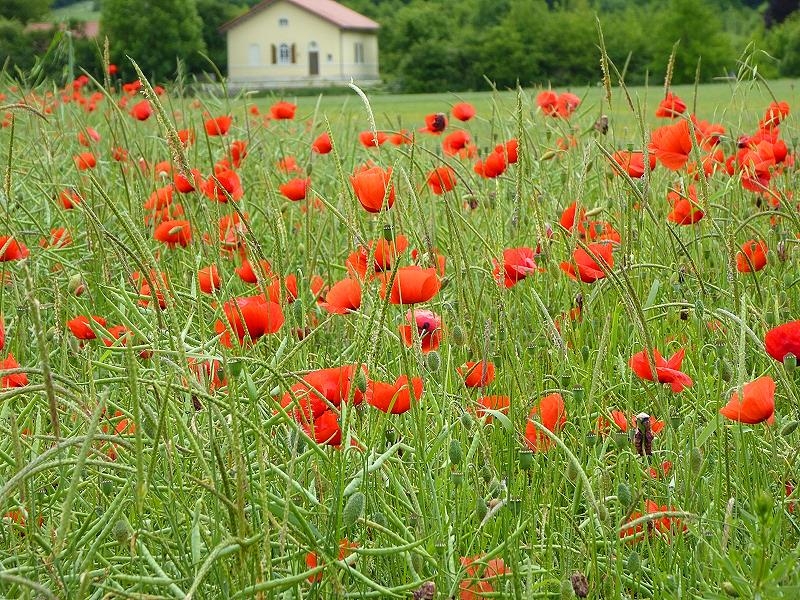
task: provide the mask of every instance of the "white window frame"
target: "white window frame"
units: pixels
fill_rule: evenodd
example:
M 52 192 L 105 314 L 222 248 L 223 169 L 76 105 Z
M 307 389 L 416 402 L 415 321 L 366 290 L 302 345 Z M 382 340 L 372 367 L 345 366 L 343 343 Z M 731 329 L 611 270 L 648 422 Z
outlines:
M 287 65 L 291 64 L 291 46 L 286 43 L 281 43 L 278 47 L 277 63 L 281 65 Z

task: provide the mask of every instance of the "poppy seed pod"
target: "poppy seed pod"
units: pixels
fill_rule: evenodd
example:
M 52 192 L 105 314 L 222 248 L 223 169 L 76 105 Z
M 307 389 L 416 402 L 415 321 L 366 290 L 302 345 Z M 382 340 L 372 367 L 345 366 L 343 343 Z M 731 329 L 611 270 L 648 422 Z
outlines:
M 431 372 L 437 372 L 441 366 L 441 362 L 440 355 L 435 351 L 430 351 L 426 356 L 426 368 Z
M 639 556 L 637 552 L 633 551 L 628 557 L 625 564 L 625 570 L 628 575 L 634 575 L 639 572 L 641 565 L 641 561 Z
M 631 490 L 627 484 L 623 482 L 618 485 L 617 492 L 617 497 L 622 508 L 626 509 L 631 506 L 633 500 Z
M 345 527 L 348 527 L 356 523 L 363 513 L 365 505 L 365 495 L 361 492 L 357 492 L 349 498 L 342 511 L 342 522 Z
M 462 448 L 460 442 L 456 439 L 452 439 L 450 443 L 448 451 L 449 459 L 452 465 L 456 466 L 460 465 L 463 459 L 463 453 Z

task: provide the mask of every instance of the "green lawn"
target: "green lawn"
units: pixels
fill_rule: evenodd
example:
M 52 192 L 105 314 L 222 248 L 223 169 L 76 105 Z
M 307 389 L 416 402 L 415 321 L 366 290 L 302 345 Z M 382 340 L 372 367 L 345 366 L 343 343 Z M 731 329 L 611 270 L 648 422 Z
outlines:
M 50 16 L 50 20 L 57 21 L 67 21 L 72 19 L 82 21 L 98 21 L 100 18 L 100 12 L 96 9 L 94 0 L 86 0 L 68 6 L 52 10 Z

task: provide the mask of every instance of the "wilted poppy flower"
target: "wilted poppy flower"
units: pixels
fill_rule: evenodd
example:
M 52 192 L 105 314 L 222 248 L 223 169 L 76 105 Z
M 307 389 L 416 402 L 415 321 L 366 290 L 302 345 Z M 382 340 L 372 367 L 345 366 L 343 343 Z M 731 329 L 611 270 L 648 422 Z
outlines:
M 774 396 L 776 384 L 770 376 L 764 376 L 743 385 L 742 392 L 742 398 L 740 399 L 738 391 L 734 391 L 728 403 L 720 409 L 720 413 L 728 419 L 748 424 L 755 424 L 767 421 L 772 421 L 775 408 Z
M 140 121 L 145 121 L 153 114 L 153 110 L 151 105 L 148 100 L 142 100 L 132 107 L 130 114 L 136 119 Z
M 306 198 L 311 182 L 310 178 L 294 178 L 285 183 L 281 184 L 279 188 L 280 193 L 288 199 L 292 201 L 298 201 Z
M 657 349 L 653 349 L 653 360 L 655 364 L 656 376 L 654 377 L 649 364 L 646 350 L 642 350 L 631 357 L 629 364 L 634 373 L 642 379 L 670 384 L 672 391 L 678 393 L 687 387 L 692 387 L 693 382 L 689 376 L 680 371 L 682 362 L 686 351 L 681 349 L 666 360 L 662 357 Z
M 672 170 L 680 170 L 687 162 L 692 149 L 692 141 L 687 120 L 682 119 L 675 123 L 657 128 L 652 133 L 649 149 L 666 168 Z
M 453 190 L 457 182 L 455 172 L 450 166 L 441 166 L 431 171 L 427 178 L 427 184 L 435 195 L 441 195 L 446 192 Z
M 529 421 L 526 425 L 525 436 L 528 447 L 535 452 L 548 450 L 554 444 L 547 435 L 539 431 L 531 421 L 538 416 L 542 425 L 551 432 L 558 433 L 566 423 L 566 412 L 563 397 L 558 392 L 544 397 L 540 400 L 538 405 L 532 408 L 529 415 Z
M 463 557 L 459 560 L 466 571 L 466 576 L 459 584 L 459 600 L 477 600 L 494 594 L 495 590 L 492 584 L 494 580 L 510 573 L 502 558 L 491 559 L 484 562 L 481 555 Z
M 259 267 L 255 268 L 251 262 L 246 257 L 242 261 L 241 266 L 234 269 L 237 274 L 244 282 L 254 284 L 258 283 L 259 279 L 265 277 L 269 280 L 273 277 L 271 265 L 267 260 L 263 259 L 258 260 Z
M 237 337 L 241 345 L 247 335 L 254 341 L 264 335 L 276 333 L 284 323 L 284 316 L 280 305 L 267 300 L 261 295 L 252 296 L 235 298 L 224 303 L 223 308 L 224 316 L 230 328 Z M 215 333 L 223 334 L 220 340 L 223 345 L 231 347 L 230 331 L 221 320 L 216 320 L 215 325 Z
M 332 144 L 330 136 L 328 132 L 324 132 L 316 138 L 312 144 L 312 151 L 321 154 L 329 154 L 332 150 Z
M 787 354 L 792 353 L 796 358 L 800 359 L 800 321 L 791 321 L 783 324 L 772 329 L 767 332 L 764 339 L 766 352 L 773 358 L 779 362 L 783 362 Z
M 411 409 L 412 397 L 411 393 L 413 389 L 413 401 L 419 401 L 423 391 L 423 380 L 417 376 L 409 381 L 408 375 L 400 375 L 394 384 L 380 381 L 370 380 L 367 385 L 366 398 L 367 403 L 384 412 L 394 414 L 401 414 Z
M 607 243 L 594 243 L 588 245 L 588 252 L 579 246 L 573 251 L 573 262 L 562 262 L 559 267 L 571 278 L 575 280 L 579 279 L 585 283 L 592 283 L 607 276 L 600 265 L 602 265 L 609 271 L 614 265 L 612 244 Z
M 76 167 L 80 170 L 86 170 L 94 168 L 97 164 L 96 159 L 93 153 L 89 152 L 84 152 L 73 157 L 74 163 Z
M 227 115 L 205 120 L 205 130 L 208 136 L 220 136 L 225 135 L 228 133 L 232 123 L 232 117 Z
M 29 250 L 25 245 L 19 242 L 13 236 L 0 236 L 0 262 L 4 262 L 21 260 L 29 256 Z
M 357 280 L 350 278 L 346 278 L 334 284 L 325 296 L 325 301 L 320 305 L 327 311 L 334 314 L 345 314 L 359 309 L 361 302 L 361 286 Z
M 294 118 L 297 107 L 296 105 L 286 101 L 280 101 L 270 106 L 270 113 L 272 118 L 278 120 L 290 120 Z
M 489 361 L 473 362 L 469 361 L 457 369 L 458 374 L 464 379 L 464 383 L 466 387 L 486 387 L 494 381 L 495 377 L 495 365 Z
M 645 172 L 644 153 L 642 152 L 618 151 L 611 155 L 614 163 L 613 170 L 616 175 L 625 172 L 632 178 L 642 178 Z M 652 171 L 656 165 L 656 156 L 648 151 L 649 170 Z
M 415 304 L 431 300 L 440 291 L 441 283 L 435 269 L 430 267 L 426 269 L 416 265 L 397 268 L 394 272 L 394 278 L 390 290 L 386 290 L 392 275 L 383 273 L 383 285 L 381 291 L 381 297 L 386 298 L 388 292 L 390 304 Z
M 367 130 L 359 133 L 359 140 L 362 145 L 368 148 L 382 146 L 389 138 L 388 134 L 382 131 L 373 132 L 372 130 Z
M 207 179 L 203 186 L 203 192 L 205 196 L 213 200 L 224 203 L 228 202 L 228 196 L 234 200 L 239 200 L 243 195 L 243 189 L 240 178 L 236 172 L 232 170 L 224 170 L 216 173 Z
M 473 118 L 476 114 L 476 109 L 472 104 L 465 102 L 460 102 L 453 105 L 451 112 L 452 117 L 458 120 L 466 122 Z
M 22 387 L 28 385 L 29 381 L 26 373 L 17 373 L 13 374 L 5 375 L 0 379 L 0 388 L 5 389 L 9 388 Z M 20 368 L 20 365 L 15 358 L 13 353 L 9 353 L 7 357 L 0 362 L 0 370 L 10 370 Z
M 668 215 L 668 220 L 680 225 L 690 225 L 696 223 L 704 216 L 704 212 L 699 208 L 695 184 L 691 184 L 687 189 L 685 194 L 673 189 L 668 190 L 667 199 L 672 208 L 671 212 Z
M 198 282 L 200 290 L 204 293 L 209 294 L 216 290 L 219 290 L 221 286 L 221 281 L 218 269 L 215 264 L 210 266 L 199 269 L 198 274 Z
M 658 118 L 675 118 L 684 113 L 687 107 L 684 101 L 670 91 L 666 95 L 664 99 L 660 102 L 655 115 Z
M 425 353 L 435 350 L 439 347 L 443 334 L 441 317 L 428 310 L 409 310 L 406 315 L 405 319 L 411 325 L 403 325 L 399 326 L 399 330 L 401 338 L 406 346 L 412 347 L 415 338 L 414 331 L 416 331 L 416 336 L 419 338 L 422 352 Z
M 741 251 L 737 253 L 736 258 L 737 270 L 743 273 L 759 271 L 766 266 L 768 249 L 766 242 L 762 240 L 758 241 L 753 240 L 749 240 L 742 245 Z
M 355 195 L 365 210 L 371 213 L 379 213 L 384 206 L 391 208 L 395 200 L 395 187 L 389 184 L 393 173 L 391 166 L 386 170 L 376 167 L 364 167 L 356 171 L 350 179 Z
M 89 340 L 97 338 L 96 334 L 92 329 L 90 325 L 90 318 L 86 316 L 78 316 L 68 321 L 67 325 L 73 335 L 80 340 Z M 91 320 L 103 328 L 106 326 L 106 321 L 103 317 L 95 316 L 91 316 Z
M 425 115 L 425 126 L 418 131 L 439 135 L 447 127 L 447 116 L 443 113 L 436 113 L 434 114 Z
M 493 259 L 494 266 L 493 275 L 498 284 L 510 288 L 529 275 L 539 270 L 534 259 L 536 255 L 534 251 L 528 247 L 503 249 L 503 262 L 502 266 L 496 259 Z
M 154 239 L 166 244 L 170 248 L 174 248 L 178 245 L 185 248 L 191 241 L 191 230 L 189 222 L 185 220 L 167 220 L 158 225 L 154 232 Z

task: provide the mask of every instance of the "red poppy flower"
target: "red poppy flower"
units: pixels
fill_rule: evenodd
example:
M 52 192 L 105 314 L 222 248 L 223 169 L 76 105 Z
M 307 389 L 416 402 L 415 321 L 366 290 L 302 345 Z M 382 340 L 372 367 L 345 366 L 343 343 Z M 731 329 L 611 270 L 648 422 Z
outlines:
M 451 113 L 452 117 L 458 120 L 465 122 L 473 118 L 476 114 L 476 109 L 472 104 L 465 102 L 459 102 L 452 106 Z
M 783 362 L 787 354 L 792 353 L 796 358 L 800 359 L 800 321 L 792 321 L 773 328 L 767 332 L 764 339 L 766 352 L 773 358 L 779 362 Z
M 72 236 L 65 227 L 51 229 L 49 238 L 43 238 L 40 242 L 40 247 L 59 248 L 64 247 L 72 243 Z
M 343 560 L 353 553 L 353 549 L 358 548 L 358 544 L 354 542 L 350 542 L 346 539 L 340 540 L 339 549 L 338 560 Z M 310 570 L 316 568 L 318 565 L 318 558 L 316 552 L 308 552 L 305 559 L 307 568 Z M 312 583 L 318 582 L 322 580 L 322 573 L 318 572 L 308 577 L 309 581 Z
M 284 322 L 284 316 L 280 305 L 267 300 L 261 295 L 241 297 L 225 302 L 223 306 L 224 316 L 230 328 L 237 337 L 240 345 L 244 342 L 246 335 L 254 342 L 262 336 L 268 334 L 273 334 L 279 331 Z M 218 319 L 215 323 L 215 333 L 223 334 L 220 340 L 223 345 L 231 347 L 231 341 L 230 332 L 223 321 Z
M 656 128 L 652 133 L 649 149 L 666 168 L 672 170 L 680 170 L 687 162 L 692 149 L 692 141 L 687 120 L 682 119 L 673 124 Z
M 208 136 L 222 136 L 228 133 L 232 123 L 232 116 L 224 115 L 207 120 L 204 125 L 205 126 L 205 130 Z
M 359 133 L 359 140 L 362 145 L 368 148 L 382 146 L 389 138 L 387 133 L 380 131 L 374 132 L 371 130 L 367 130 Z
M 233 164 L 234 168 L 239 168 L 243 160 L 247 155 L 247 142 L 242 140 L 236 140 L 231 143 L 229 150 L 230 158 Z
M 623 432 L 627 432 L 631 427 L 636 428 L 637 419 L 636 415 L 629 417 L 622 411 L 613 409 L 610 413 L 614 424 Z M 651 431 L 655 434 L 661 433 L 665 425 L 664 421 L 659 420 L 652 416 L 650 416 Z M 608 428 L 611 424 L 602 416 L 598 418 L 598 433 L 606 433 Z
M 340 446 L 342 439 L 342 434 L 338 419 L 338 415 L 333 411 L 327 410 L 312 421 L 304 424 L 304 429 L 309 436 L 319 445 Z
M 770 376 L 763 376 L 753 381 L 743 385 L 741 400 L 737 391 L 733 392 L 731 398 L 725 406 L 720 409 L 720 413 L 728 419 L 748 424 L 755 424 L 767 421 L 773 421 L 775 407 L 774 396 L 776 384 Z
M 477 402 L 476 414 L 478 418 L 485 418 L 485 424 L 491 424 L 493 420 L 493 415 L 487 411 L 491 410 L 507 415 L 510 407 L 510 397 L 503 395 L 489 395 L 480 397 Z
M 380 297 L 385 298 L 389 293 L 389 302 L 393 304 L 415 304 L 430 301 L 439 291 L 442 284 L 434 268 L 424 268 L 414 265 L 397 268 L 394 272 L 394 279 L 390 290 L 387 289 L 391 275 L 385 273 L 382 275 L 383 281 Z
M 530 422 L 538 415 L 542 425 L 551 432 L 558 433 L 564 426 L 566 422 L 566 414 L 565 405 L 561 394 L 556 393 L 543 397 L 537 405 L 530 410 L 529 421 L 526 425 L 525 438 L 528 446 L 533 452 L 545 451 L 549 450 L 553 443 L 547 435 L 541 432 Z
M 218 227 L 219 231 L 218 238 L 224 250 L 231 251 L 243 245 L 246 228 L 245 222 L 248 217 L 247 213 L 243 213 L 244 221 L 237 212 L 230 215 L 225 215 L 220 218 Z
M 471 138 L 468 132 L 462 130 L 458 130 L 452 132 L 443 138 L 442 145 L 443 151 L 446 155 L 451 156 L 460 155 L 470 147 Z
M 558 116 L 558 94 L 551 90 L 546 90 L 538 94 L 536 100 L 537 105 L 546 116 Z
M 350 278 L 346 278 L 334 284 L 325 296 L 325 301 L 320 305 L 327 311 L 334 314 L 345 314 L 359 309 L 361 302 L 362 293 L 360 284 L 357 280 Z
M 297 107 L 296 105 L 286 101 L 280 101 L 270 106 L 270 114 L 273 119 L 280 120 L 289 120 L 294 119 Z
M 679 519 L 672 517 L 664 517 L 653 520 L 647 522 L 647 533 L 653 533 L 654 532 L 664 534 L 683 532 L 687 529 L 686 525 Z M 619 537 L 629 542 L 638 542 L 645 537 L 641 535 L 644 531 L 644 523 L 640 523 L 635 526 L 620 529 Z M 659 506 L 655 501 L 647 499 L 645 503 L 645 514 L 652 514 L 676 510 L 675 508 L 664 505 Z M 637 520 L 644 515 L 638 511 L 634 511 L 630 516 L 628 522 L 632 522 Z
M 198 274 L 198 282 L 200 290 L 204 293 L 210 294 L 217 290 L 219 290 L 221 286 L 221 280 L 218 269 L 215 264 L 210 266 L 199 269 Z
M 21 260 L 29 256 L 29 250 L 25 245 L 19 242 L 13 236 L 0 236 L 0 262 L 4 262 Z
M 658 118 L 675 118 L 684 113 L 687 107 L 683 100 L 671 92 L 667 92 L 665 98 L 660 102 L 655 115 Z
M 2 350 L 5 346 L 5 327 L 4 318 L 2 314 L 0 314 L 0 350 Z
M 409 310 L 406 316 L 406 321 L 411 325 L 403 325 L 399 326 L 400 336 L 406 346 L 412 347 L 414 342 L 414 330 L 416 330 L 416 334 L 420 341 L 421 347 L 421 351 L 425 353 L 435 350 L 439 347 L 443 334 L 441 317 L 428 310 Z
M 406 235 L 398 234 L 391 240 L 387 240 L 383 237 L 373 244 L 371 242 L 370 247 L 374 247 L 374 251 L 375 271 L 381 271 L 391 269 L 392 265 L 403 252 L 408 248 L 409 243 Z
M 142 100 L 132 107 L 130 114 L 136 119 L 140 121 L 146 121 L 153 114 L 153 110 L 151 105 L 148 100 Z
M 409 387 L 409 378 L 405 375 L 400 375 L 394 384 L 380 381 L 370 380 L 367 385 L 366 398 L 367 403 L 384 412 L 394 414 L 401 414 L 408 411 L 411 407 L 413 389 L 413 401 L 418 403 L 423 391 L 423 381 L 420 377 L 411 378 Z
M 243 189 L 240 178 L 236 172 L 232 170 L 225 170 L 216 173 L 207 179 L 203 186 L 203 192 L 209 199 L 224 203 L 228 202 L 228 196 L 234 200 L 239 200 L 243 195 Z
M 183 129 L 177 131 L 177 135 L 182 145 L 187 146 L 191 145 L 195 139 L 195 134 L 194 130 L 190 129 Z
M 565 118 L 569 118 L 581 103 L 580 99 L 577 95 L 567 92 L 558 95 L 557 106 L 557 113 L 559 117 Z
M 292 201 L 297 201 L 305 199 L 309 189 L 310 189 L 311 178 L 294 178 L 285 183 L 281 184 L 279 188 L 280 193 L 288 199 Z
M 692 184 L 687 188 L 686 193 L 681 193 L 677 190 L 671 188 L 668 192 L 667 199 L 672 208 L 671 212 L 667 216 L 668 220 L 680 225 L 691 225 L 703 218 L 704 212 L 699 209 L 695 184 Z
M 510 573 L 502 558 L 491 559 L 482 564 L 483 559 L 482 555 L 463 557 L 459 560 L 466 571 L 466 576 L 459 584 L 459 600 L 479 600 L 493 594 L 495 590 L 492 582 L 496 579 Z
M 364 398 L 364 393 L 352 385 L 359 369 L 366 377 L 367 369 L 365 365 L 361 365 L 360 370 L 355 363 L 343 366 L 313 370 L 303 376 L 303 381 L 315 390 L 333 405 L 337 407 L 343 402 L 350 400 L 352 395 L 352 401 L 354 405 L 360 404 Z
M 5 375 L 0 378 L 0 388 L 4 389 L 27 386 L 29 382 L 28 377 L 26 373 L 14 373 L 16 374 Z M 0 362 L 0 370 L 10 370 L 20 368 L 20 365 L 15 358 L 13 353 L 9 353 L 7 357 Z
M 741 251 L 737 253 L 736 257 L 737 271 L 744 273 L 753 272 L 761 270 L 766 266 L 767 262 L 768 247 L 765 241 L 749 240 L 742 245 Z
M 772 101 L 768 107 L 764 118 L 759 127 L 768 128 L 776 127 L 790 114 L 790 107 L 788 103 L 784 101 Z
M 447 126 L 447 116 L 443 113 L 437 113 L 433 114 L 425 115 L 425 127 L 419 129 L 419 131 L 438 135 L 442 133 Z
M 92 329 L 90 325 L 90 318 L 85 316 L 78 316 L 68 321 L 67 325 L 73 335 L 80 340 L 89 340 L 97 338 L 96 334 Z M 106 321 L 104 318 L 97 316 L 91 316 L 91 320 L 103 328 L 106 326 Z
M 657 349 L 653 349 L 653 358 L 657 375 L 654 377 L 649 365 L 646 351 L 642 350 L 631 357 L 629 365 L 636 375 L 646 380 L 670 384 L 672 391 L 678 393 L 687 387 L 692 387 L 693 383 L 690 377 L 680 371 L 682 362 L 686 351 L 681 349 L 666 360 L 662 357 Z
M 580 247 L 574 249 L 572 262 L 562 262 L 559 267 L 571 278 L 575 280 L 579 279 L 585 283 L 592 283 L 607 276 L 601 267 L 602 264 L 609 271 L 614 265 L 612 244 L 607 243 L 594 243 L 588 245 L 589 252 Z
M 65 210 L 69 210 L 72 209 L 83 200 L 80 194 L 74 190 L 68 189 L 62 191 L 59 195 L 59 201 Z
M 254 268 L 253 264 L 246 258 L 244 258 L 240 267 L 234 269 L 238 276 L 246 283 L 255 284 L 264 277 L 268 280 L 272 279 L 273 275 L 271 268 L 271 264 L 266 260 L 262 259 L 258 260 L 259 268 Z
M 474 172 L 485 178 L 494 178 L 498 177 L 504 173 L 507 167 L 506 157 L 504 152 L 493 151 L 483 160 L 478 160 L 473 167 Z
M 95 129 L 91 127 L 87 127 L 85 131 L 79 132 L 77 137 L 80 145 L 88 147 L 93 143 L 100 141 L 101 137 L 99 133 Z
M 166 244 L 168 248 L 174 248 L 178 245 L 185 248 L 191 241 L 191 230 L 189 222 L 185 220 L 167 220 L 158 225 L 154 232 L 154 239 Z
M 312 151 L 321 154 L 329 154 L 332 150 L 332 142 L 328 132 L 324 132 L 316 138 L 312 144 Z
M 358 169 L 350 179 L 355 194 L 364 209 L 371 213 L 379 213 L 384 207 L 391 208 L 395 200 L 395 187 L 389 184 L 393 173 L 391 167 L 385 170 L 377 166 Z
M 435 195 L 440 195 L 453 189 L 457 183 L 455 171 L 450 166 L 442 166 L 431 171 L 427 178 L 427 184 Z
M 503 144 L 496 147 L 494 152 L 504 153 L 508 164 L 516 164 L 518 161 L 518 156 L 519 142 L 517 138 L 512 138 Z
M 94 168 L 97 164 L 96 159 L 93 153 L 89 152 L 85 152 L 72 157 L 76 167 L 80 170 L 86 170 Z
M 626 171 L 630 177 L 637 179 L 643 177 L 645 172 L 644 157 L 644 152 L 617 151 L 611 156 L 614 162 L 613 171 L 616 175 Z M 648 151 L 649 170 L 652 171 L 656 165 L 656 156 Z
M 150 270 L 150 278 L 156 286 L 155 298 L 159 306 L 163 310 L 168 306 L 163 291 L 169 288 L 166 273 Z M 134 283 L 141 282 L 138 291 L 140 298 L 138 302 L 140 306 L 148 308 L 153 297 L 151 287 L 147 279 L 137 272 L 133 272 L 132 277 Z
M 503 265 L 493 258 L 494 268 L 493 273 L 497 283 L 509 289 L 529 275 L 534 273 L 539 270 L 534 259 L 536 254 L 530 247 L 521 247 L 517 248 L 508 248 L 503 251 Z
M 413 140 L 411 133 L 407 129 L 403 129 L 398 132 L 393 133 L 389 135 L 387 141 L 391 144 L 395 146 L 399 146 L 405 144 L 411 144 Z
M 180 193 L 187 194 L 203 186 L 203 181 L 202 174 L 196 169 L 191 169 L 190 172 L 191 180 L 178 171 L 174 173 L 173 178 L 174 188 Z
M 470 388 L 479 387 L 486 387 L 494 381 L 495 377 L 495 365 L 489 361 L 474 362 L 469 361 L 457 369 L 458 374 L 463 377 L 465 386 Z

